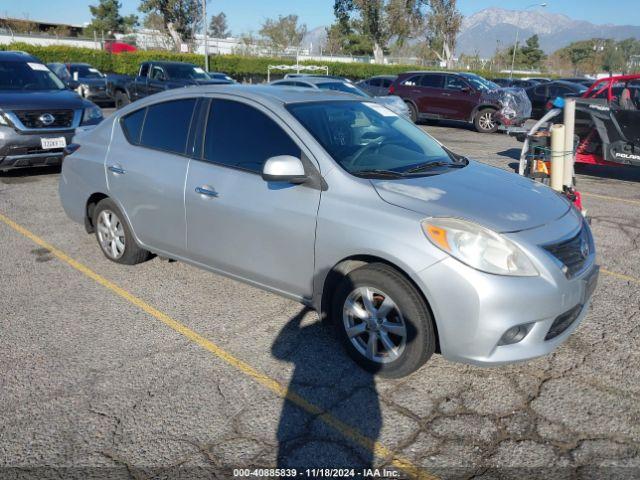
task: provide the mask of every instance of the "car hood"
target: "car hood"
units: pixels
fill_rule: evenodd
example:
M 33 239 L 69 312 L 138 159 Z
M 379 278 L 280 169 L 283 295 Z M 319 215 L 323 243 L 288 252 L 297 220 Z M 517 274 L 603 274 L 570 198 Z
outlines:
M 78 83 L 83 84 L 90 86 L 102 86 L 106 85 L 106 78 L 84 78 L 82 77 L 77 80 Z
M 16 92 L 0 91 L 0 109 L 12 110 L 31 109 L 29 110 L 58 109 L 78 109 L 83 108 L 86 104 L 78 94 L 70 90 L 57 90 L 53 91 L 28 91 Z
M 466 168 L 452 169 L 444 174 L 395 180 L 371 180 L 375 189 L 383 200 L 391 204 L 417 212 L 429 217 L 449 217 L 462 218 L 477 223 L 500 233 L 520 231 L 535 228 L 546 224 L 563 216 L 570 207 L 569 203 L 548 187 L 521 176 L 493 167 L 470 161 Z

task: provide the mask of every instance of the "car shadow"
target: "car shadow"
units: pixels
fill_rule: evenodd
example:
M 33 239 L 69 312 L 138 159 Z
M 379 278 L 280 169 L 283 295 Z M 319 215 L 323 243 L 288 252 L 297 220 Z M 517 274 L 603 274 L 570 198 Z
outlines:
M 61 170 L 61 166 L 43 166 L 39 167 L 31 167 L 11 169 L 5 172 L 0 172 L 0 183 L 9 184 L 29 183 L 38 181 L 38 176 L 53 175 L 60 174 Z
M 278 426 L 277 435 L 278 446 L 277 463 L 278 468 L 295 468 L 302 472 L 308 468 L 372 468 L 375 456 L 371 450 L 349 441 L 344 435 L 323 421 L 319 412 L 310 413 L 308 408 L 303 409 L 298 399 L 318 407 L 322 413 L 329 412 L 333 419 L 337 419 L 373 441 L 378 439 L 382 425 L 382 418 L 380 404 L 373 375 L 359 368 L 337 345 L 337 340 L 325 322 L 320 321 L 310 308 L 304 308 L 282 328 L 272 346 L 272 354 L 277 358 L 293 364 L 294 369 L 290 379 Z
M 575 171 L 577 174 L 605 179 L 629 181 L 632 182 L 640 182 L 640 167 L 630 166 L 590 165 L 592 164 L 575 163 Z
M 504 157 L 516 160 L 519 160 L 521 152 L 521 149 L 517 148 L 513 147 L 515 148 L 510 148 L 496 153 L 500 157 Z

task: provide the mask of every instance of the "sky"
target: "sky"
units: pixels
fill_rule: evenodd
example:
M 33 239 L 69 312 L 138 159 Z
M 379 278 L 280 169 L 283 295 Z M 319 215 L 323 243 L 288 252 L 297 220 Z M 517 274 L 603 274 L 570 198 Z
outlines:
M 226 13 L 230 30 L 236 34 L 258 31 L 262 22 L 267 18 L 296 13 L 309 29 L 333 23 L 333 0 L 207 0 L 208 14 L 222 11 Z M 64 23 L 82 24 L 91 20 L 88 4 L 97 4 L 99 0 L 0 0 L 0 16 L 7 16 Z M 640 11 L 637 0 L 616 0 L 610 4 L 614 8 L 609 8 L 600 0 L 549 0 L 545 11 L 564 14 L 576 20 L 584 20 L 599 24 L 606 23 L 640 25 Z M 495 7 L 518 10 L 535 3 L 531 0 L 459 0 L 459 8 L 464 15 L 468 16 L 484 8 Z M 122 0 L 122 14 L 137 13 L 138 0 Z

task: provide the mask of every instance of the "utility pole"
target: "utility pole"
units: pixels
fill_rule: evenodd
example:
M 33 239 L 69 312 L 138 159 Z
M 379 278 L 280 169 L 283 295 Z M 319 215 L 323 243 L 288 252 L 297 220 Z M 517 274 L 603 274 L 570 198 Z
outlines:
M 205 66 L 205 71 L 208 72 L 209 70 L 209 60 L 208 37 L 208 26 L 207 21 L 206 4 L 207 0 L 203 0 L 203 10 L 204 40 L 204 44 Z
M 515 42 L 513 50 L 511 65 L 510 74 L 509 78 L 512 79 L 513 77 L 513 73 L 516 53 L 518 45 L 519 37 L 519 32 L 520 16 L 523 10 L 519 10 L 517 15 L 516 26 L 516 35 Z M 544 2 L 546 3 L 534 4 L 530 5 L 524 8 L 524 12 L 525 11 L 531 8 L 538 7 L 546 7 L 548 3 Z

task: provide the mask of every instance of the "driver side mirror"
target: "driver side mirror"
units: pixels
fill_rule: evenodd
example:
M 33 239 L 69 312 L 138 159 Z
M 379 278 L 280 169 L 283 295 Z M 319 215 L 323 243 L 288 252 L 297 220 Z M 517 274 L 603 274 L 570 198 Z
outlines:
M 288 155 L 281 155 L 269 158 L 263 166 L 262 177 L 266 182 L 284 182 L 294 184 L 301 184 L 306 182 L 310 178 L 306 175 L 302 161 L 298 158 Z

